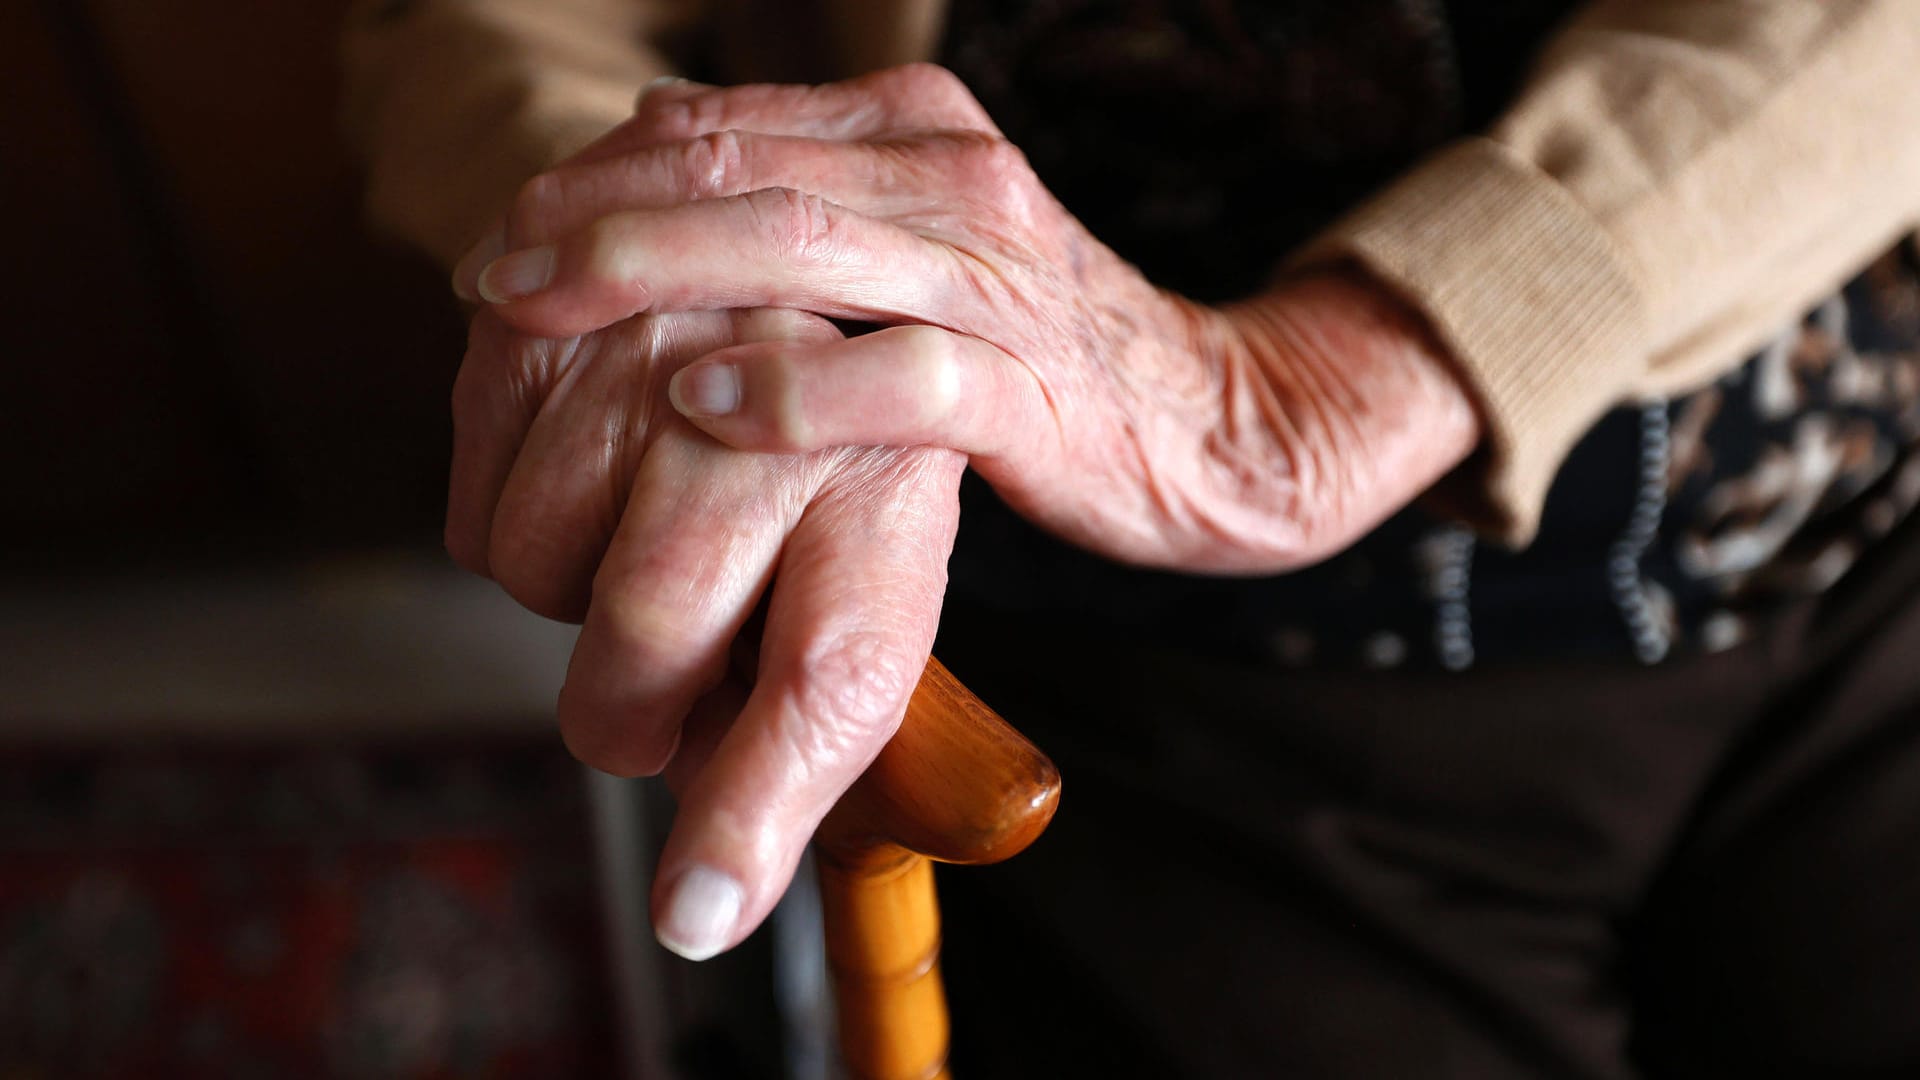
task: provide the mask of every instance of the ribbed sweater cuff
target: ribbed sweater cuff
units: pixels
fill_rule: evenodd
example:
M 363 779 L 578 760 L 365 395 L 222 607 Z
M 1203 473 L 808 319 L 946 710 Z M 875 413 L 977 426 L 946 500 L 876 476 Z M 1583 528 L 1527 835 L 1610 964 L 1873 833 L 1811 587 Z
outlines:
M 1442 502 L 1491 538 L 1517 547 L 1532 540 L 1548 488 L 1570 448 L 1607 409 L 1617 403 L 1646 364 L 1643 307 L 1635 277 L 1597 221 L 1553 179 L 1493 141 L 1474 138 L 1446 149 L 1341 220 L 1294 259 L 1297 268 L 1348 260 L 1357 263 L 1421 311 L 1452 356 L 1480 405 L 1485 435 L 1481 452 L 1436 492 Z

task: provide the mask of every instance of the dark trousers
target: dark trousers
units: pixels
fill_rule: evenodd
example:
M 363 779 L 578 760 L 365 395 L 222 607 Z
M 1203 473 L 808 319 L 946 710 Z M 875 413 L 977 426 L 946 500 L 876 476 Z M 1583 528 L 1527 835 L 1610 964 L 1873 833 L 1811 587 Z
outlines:
M 1282 672 L 1138 650 L 1094 637 L 953 612 L 941 653 L 958 674 L 1053 755 L 1064 770 L 1063 802 L 1050 834 L 1006 866 L 942 871 L 957 1074 L 965 1076 L 1587 1077 L 1920 1076 L 1920 522 L 1909 522 L 1823 597 L 1782 615 L 1742 648 L 1648 668 L 1603 664 L 1478 669 L 1464 674 Z

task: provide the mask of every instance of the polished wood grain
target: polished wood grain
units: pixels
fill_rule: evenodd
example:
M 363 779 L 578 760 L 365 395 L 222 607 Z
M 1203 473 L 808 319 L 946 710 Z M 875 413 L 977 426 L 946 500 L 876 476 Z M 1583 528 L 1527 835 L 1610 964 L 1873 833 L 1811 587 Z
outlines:
M 899 732 L 816 833 L 829 963 L 834 975 L 843 1061 L 850 1076 L 864 1080 L 925 1080 L 946 1076 L 949 1023 L 939 969 L 940 926 L 931 861 L 974 864 L 996 862 L 1018 853 L 1042 833 L 1057 807 L 1061 779 L 1052 763 L 934 660 L 930 660 Z

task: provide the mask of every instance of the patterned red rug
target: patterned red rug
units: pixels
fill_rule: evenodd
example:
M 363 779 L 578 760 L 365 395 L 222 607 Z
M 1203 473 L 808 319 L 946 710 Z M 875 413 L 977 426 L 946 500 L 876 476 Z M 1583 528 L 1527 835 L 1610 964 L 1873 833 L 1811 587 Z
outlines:
M 153 750 L 0 754 L 0 1077 L 275 1077 L 409 1078 L 604 1075 L 612 1072 L 605 971 L 580 773 L 551 740 L 364 750 Z

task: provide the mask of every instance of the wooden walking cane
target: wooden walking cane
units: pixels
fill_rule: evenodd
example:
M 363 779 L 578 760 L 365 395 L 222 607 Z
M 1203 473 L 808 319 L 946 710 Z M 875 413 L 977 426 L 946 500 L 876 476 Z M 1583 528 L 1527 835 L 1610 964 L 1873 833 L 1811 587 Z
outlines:
M 855 1080 L 930 1080 L 947 1077 L 948 1017 L 938 963 L 940 932 L 931 861 L 974 864 L 998 862 L 1021 851 L 1044 831 L 1057 805 L 1061 779 L 1050 760 L 964 687 L 936 660 L 929 661 L 898 733 L 815 833 L 828 958 L 834 978 L 843 1064 Z

